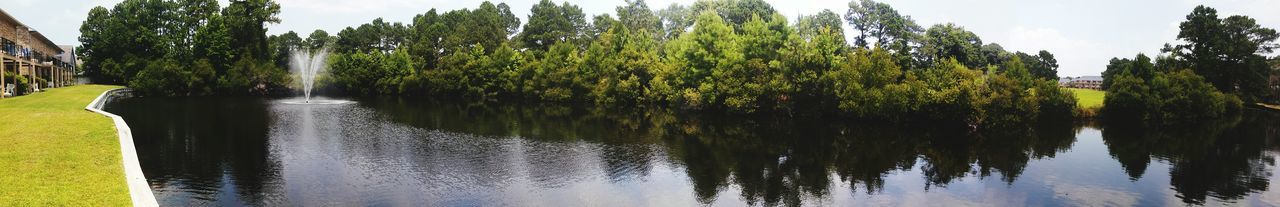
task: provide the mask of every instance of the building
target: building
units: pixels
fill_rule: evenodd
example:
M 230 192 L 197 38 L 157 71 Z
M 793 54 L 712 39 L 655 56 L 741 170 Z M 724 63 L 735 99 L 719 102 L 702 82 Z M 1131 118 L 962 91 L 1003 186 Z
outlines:
M 14 95 L 39 91 L 44 88 L 62 87 L 73 84 L 74 62 L 66 62 L 58 57 L 63 56 L 68 56 L 70 51 L 66 51 L 51 41 L 39 32 L 25 25 L 0 8 L 0 58 L 3 64 L 0 70 L 0 77 L 13 76 L 20 76 L 26 78 L 32 86 L 27 91 L 19 92 L 14 90 Z M 14 85 L 15 78 L 0 78 L 0 89 L 6 89 Z M 44 82 L 44 84 L 35 84 L 39 82 Z
M 1099 76 L 1083 76 L 1079 77 L 1064 77 L 1059 80 L 1059 86 L 1069 88 L 1081 88 L 1086 89 L 1101 90 L 1101 86 L 1103 82 L 1103 77 Z

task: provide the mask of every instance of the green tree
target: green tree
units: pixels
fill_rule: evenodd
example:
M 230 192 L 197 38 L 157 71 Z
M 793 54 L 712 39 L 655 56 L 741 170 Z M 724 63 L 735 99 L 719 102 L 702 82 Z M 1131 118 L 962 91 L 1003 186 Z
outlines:
M 586 94 L 586 79 L 587 75 L 580 75 L 579 70 L 583 64 L 583 60 L 577 46 L 564 42 L 553 44 L 546 53 L 532 62 L 523 65 L 532 71 L 531 81 L 526 87 L 526 94 L 548 101 L 568 101 Z
M 330 36 L 329 33 L 324 30 L 318 29 L 314 31 L 302 42 L 306 49 L 313 50 L 317 50 L 328 47 L 331 47 L 334 42 L 336 41 L 334 37 Z
M 799 34 L 808 39 L 818 35 L 823 32 L 823 30 L 833 35 L 837 35 L 843 41 L 844 37 L 843 24 L 840 16 L 832 11 L 825 8 L 822 12 L 814 15 L 804 15 L 800 16 L 796 26 Z
M 1156 73 L 1154 62 L 1153 64 L 1150 58 L 1144 54 L 1139 53 L 1134 59 L 1122 59 L 1112 58 L 1105 71 L 1102 73 L 1104 80 L 1101 86 L 1103 89 L 1107 89 L 1115 82 L 1114 77 L 1124 74 L 1131 75 L 1144 80 L 1148 80 L 1154 77 Z
M 932 26 L 925 33 L 920 51 L 920 56 L 917 61 L 924 65 L 929 65 L 936 61 L 940 61 L 949 58 L 953 58 L 970 68 L 978 68 L 985 67 L 988 63 L 981 52 L 983 44 L 981 39 L 973 33 L 953 24 L 949 23 L 944 25 L 942 24 Z
M 662 22 L 655 12 L 650 9 L 644 0 L 624 0 L 627 5 L 619 6 L 615 9 L 618 16 L 618 20 L 627 28 L 631 31 L 650 35 L 654 40 L 660 41 L 664 39 L 663 28 Z
M 1274 29 L 1259 26 L 1254 19 L 1245 16 L 1235 15 L 1223 19 L 1219 18 L 1215 9 L 1204 6 L 1199 6 L 1186 16 L 1186 20 L 1179 25 L 1180 31 L 1177 37 L 1185 43 L 1164 48 L 1180 61 L 1185 61 L 1193 70 L 1215 86 L 1218 90 L 1238 95 L 1252 101 L 1262 96 L 1265 92 L 1266 79 L 1269 73 L 1264 54 L 1270 53 L 1279 46 L 1274 41 L 1280 36 Z
M 683 107 L 694 108 L 711 107 L 720 97 L 712 78 L 713 72 L 736 66 L 744 61 L 744 56 L 732 27 L 713 11 L 706 11 L 699 15 L 693 30 L 677 39 L 668 43 L 665 50 L 669 52 L 667 56 L 667 62 L 673 66 L 660 73 L 652 82 L 660 93 L 656 100 L 666 101 Z
M 291 50 L 302 48 L 303 40 L 293 30 L 280 35 L 272 35 L 268 37 L 268 44 L 271 49 L 271 55 L 273 60 L 277 67 L 284 68 L 288 68 Z
M 717 91 L 723 94 L 724 103 L 731 111 L 752 112 L 763 105 L 777 105 L 794 91 L 792 86 L 785 76 L 785 72 L 778 48 L 783 48 L 788 42 L 795 31 L 787 25 L 785 18 L 778 14 L 767 22 L 759 17 L 754 17 L 742 26 L 743 32 L 738 37 L 738 43 L 743 55 L 743 62 L 730 62 L 728 67 L 717 68 L 712 74 L 713 79 Z
M 541 51 L 545 51 L 552 45 L 562 42 L 566 42 L 577 45 L 581 44 L 587 24 L 585 15 L 579 7 L 566 2 L 561 5 L 557 5 L 549 0 L 543 0 L 532 7 L 527 25 L 517 38 L 522 42 L 525 48 Z
M 213 67 L 218 74 L 226 74 L 226 70 L 231 66 L 233 60 L 238 59 L 238 53 L 232 47 L 231 43 L 232 41 L 229 30 L 223 22 L 223 18 L 220 14 L 215 14 L 210 17 L 206 26 L 199 29 L 194 36 L 194 40 L 195 50 L 193 51 L 195 59 L 208 61 Z
M 598 103 L 605 104 L 634 104 L 644 100 L 645 91 L 654 71 L 662 64 L 657 53 L 657 45 L 653 38 L 652 33 L 631 32 L 625 24 L 619 24 L 610 29 L 594 42 L 585 53 L 583 65 L 586 74 L 596 74 L 595 80 L 592 87 L 589 95 L 591 99 Z
M 1057 61 L 1052 54 L 1045 50 L 1041 50 L 1035 55 L 1019 52 L 1015 53 L 1016 56 L 1020 58 L 1028 69 L 1036 78 L 1052 80 L 1058 80 L 1057 71 L 1058 65 Z
M 272 0 L 231 0 L 229 6 L 223 9 L 222 14 L 224 18 L 223 22 L 226 26 L 231 37 L 231 48 L 241 51 L 243 57 L 251 57 L 257 60 L 269 60 L 270 55 L 265 27 L 267 23 L 279 23 L 280 19 L 276 16 L 280 13 L 280 5 Z
M 85 70 L 85 74 L 99 81 L 116 82 L 106 80 L 115 79 L 119 77 L 107 77 L 103 69 L 103 62 L 111 59 L 113 54 L 118 54 L 119 50 L 114 46 L 119 46 L 116 42 L 120 37 L 115 35 L 112 30 L 116 28 L 113 24 L 110 11 L 103 7 L 99 6 L 91 9 L 88 14 L 88 18 L 83 22 L 80 28 L 81 35 L 78 39 L 81 43 L 81 47 L 76 51 L 77 55 L 84 63 L 80 66 Z
M 895 51 L 907 50 L 907 46 L 923 29 L 915 23 L 910 16 L 900 14 L 888 4 L 877 2 L 870 0 L 862 0 L 859 2 L 850 2 L 848 11 L 845 16 L 846 21 L 856 30 L 859 32 L 855 39 L 855 46 L 866 48 L 872 47 L 872 43 L 881 47 L 890 48 Z M 871 42 L 870 38 L 874 38 L 875 42 Z
M 245 57 L 237 61 L 228 69 L 226 74 L 219 77 L 217 84 L 223 94 L 236 95 L 264 95 L 269 94 L 275 89 L 284 88 L 284 84 L 288 82 L 289 77 L 285 70 L 277 67 L 269 61 L 262 61 L 249 57 Z

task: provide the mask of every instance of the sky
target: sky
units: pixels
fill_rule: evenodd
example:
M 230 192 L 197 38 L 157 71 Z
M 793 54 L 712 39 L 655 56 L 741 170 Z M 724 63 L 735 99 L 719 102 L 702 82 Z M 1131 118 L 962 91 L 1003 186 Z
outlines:
M 1033 53 L 1044 49 L 1054 54 L 1060 64 L 1059 76 L 1099 75 L 1112 57 L 1132 58 L 1138 53 L 1157 54 L 1164 43 L 1176 42 L 1177 26 L 1196 5 L 1205 5 L 1218 9 L 1220 18 L 1232 15 L 1246 15 L 1256 19 L 1263 27 L 1280 28 L 1280 0 L 1084 0 L 1062 1 L 1038 0 L 881 0 L 925 27 L 936 24 L 954 23 L 980 36 L 984 43 L 997 43 L 1007 50 Z M 332 34 L 348 26 L 357 26 L 379 17 L 391 22 L 411 22 L 412 17 L 434 8 L 443 11 L 478 7 L 480 0 L 275 0 L 282 6 L 281 23 L 267 26 L 271 35 L 295 30 L 304 37 L 312 31 L 322 29 Z M 122 0 L 6 0 L 0 8 L 57 43 L 77 45 L 78 29 L 90 9 L 96 6 L 111 7 Z M 826 8 L 843 15 L 848 8 L 848 0 L 765 0 L 793 21 L 800 14 L 815 14 Z M 614 15 L 614 8 L 624 4 L 624 0 L 574 0 L 569 2 L 578 5 L 590 16 L 603 13 Z M 494 0 L 509 4 L 515 14 L 527 22 L 529 10 L 538 0 Z M 658 10 L 674 3 L 689 5 L 693 0 L 647 0 L 651 9 Z M 847 36 L 852 37 L 853 30 L 846 25 Z

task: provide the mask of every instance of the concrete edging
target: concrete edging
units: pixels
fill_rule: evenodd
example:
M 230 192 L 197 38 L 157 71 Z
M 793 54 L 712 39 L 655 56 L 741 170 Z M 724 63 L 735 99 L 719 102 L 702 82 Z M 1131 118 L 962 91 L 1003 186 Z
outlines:
M 106 116 L 113 120 L 119 139 L 123 162 L 123 169 L 125 173 L 125 177 L 133 204 L 133 206 L 159 206 L 141 168 L 134 144 L 130 129 L 124 120 L 120 116 L 100 110 L 106 102 L 105 98 L 109 95 L 127 89 L 113 89 L 104 92 L 84 108 L 86 110 Z

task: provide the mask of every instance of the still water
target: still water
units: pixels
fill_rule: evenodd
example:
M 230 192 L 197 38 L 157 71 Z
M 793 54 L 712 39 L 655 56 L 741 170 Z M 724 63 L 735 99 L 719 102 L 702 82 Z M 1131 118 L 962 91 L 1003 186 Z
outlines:
M 986 133 L 811 118 L 732 117 L 682 113 L 653 109 L 627 110 L 531 104 L 472 103 L 419 99 L 378 98 L 337 105 L 293 105 L 274 100 L 246 98 L 127 98 L 111 102 L 105 110 L 123 116 L 133 130 L 142 166 L 158 200 L 166 206 L 246 205 L 287 206 L 673 206 L 815 205 L 830 206 L 1059 206 L 1280 205 L 1280 179 L 1272 179 L 1280 149 L 1280 114 L 1250 110 L 1238 118 L 1190 126 L 1158 128 L 1088 124 L 1060 124 Z

